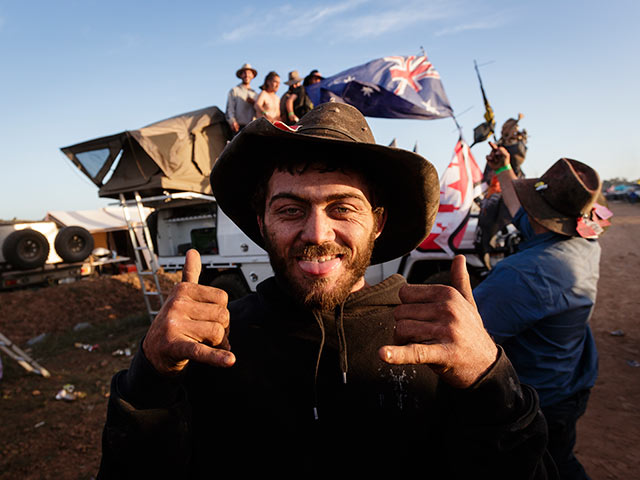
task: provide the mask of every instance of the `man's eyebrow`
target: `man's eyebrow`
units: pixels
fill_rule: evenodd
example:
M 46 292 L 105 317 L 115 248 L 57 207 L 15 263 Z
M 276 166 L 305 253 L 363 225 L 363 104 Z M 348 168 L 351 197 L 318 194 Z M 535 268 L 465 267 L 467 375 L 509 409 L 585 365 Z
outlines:
M 269 207 L 276 201 L 280 199 L 288 199 L 296 201 L 307 204 L 311 203 L 309 199 L 289 192 L 282 192 L 272 196 L 269 201 Z M 368 202 L 365 196 L 361 194 L 355 193 L 346 192 L 342 193 L 337 193 L 329 195 L 323 199 L 328 202 L 332 202 L 338 200 L 353 198 L 364 202 Z

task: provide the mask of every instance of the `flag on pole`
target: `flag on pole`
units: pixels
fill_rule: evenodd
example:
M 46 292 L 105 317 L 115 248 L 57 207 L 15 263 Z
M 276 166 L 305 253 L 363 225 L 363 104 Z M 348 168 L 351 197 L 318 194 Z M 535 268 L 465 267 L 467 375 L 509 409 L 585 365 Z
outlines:
M 466 229 L 466 222 L 475 197 L 481 194 L 480 184 L 482 180 L 482 172 L 476 162 L 467 144 L 460 138 L 455 146 L 453 158 L 441 178 L 440 187 L 440 206 L 431 233 L 423 243 L 419 246 L 418 250 L 428 250 L 441 249 L 453 256 L 455 251 L 459 247 Z
M 474 128 L 474 141 L 472 145 L 473 146 L 478 143 L 485 141 L 489 136 L 494 135 L 495 129 L 495 116 L 492 108 L 487 98 L 477 64 L 474 59 L 474 65 L 477 75 L 484 103 L 485 109 L 484 117 L 485 121 Z
M 307 93 L 315 105 L 331 101 L 346 103 L 357 107 L 366 117 L 433 119 L 453 116 L 453 112 L 441 82 L 439 74 L 424 54 L 419 56 L 394 56 L 377 59 L 324 79 L 322 82 L 306 87 Z

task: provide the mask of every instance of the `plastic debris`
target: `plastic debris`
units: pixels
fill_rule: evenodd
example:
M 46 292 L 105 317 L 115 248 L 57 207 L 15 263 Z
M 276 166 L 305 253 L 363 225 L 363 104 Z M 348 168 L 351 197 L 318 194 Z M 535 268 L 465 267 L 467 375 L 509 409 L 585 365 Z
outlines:
M 73 344 L 77 348 L 85 349 L 86 350 L 90 352 L 91 352 L 98 349 L 100 345 L 96 344 L 92 344 L 94 345 L 89 344 L 85 344 L 78 342 L 77 342 Z
M 30 339 L 26 342 L 26 345 L 31 346 L 35 345 L 42 342 L 49 337 L 49 333 L 42 333 Z
M 37 423 L 34 426 L 35 429 L 39 428 L 45 425 L 46 423 L 45 421 L 41 421 Z
M 131 350 L 130 348 L 127 348 L 123 349 L 118 349 L 112 352 L 112 355 L 115 356 L 124 356 L 128 357 L 131 356 Z
M 73 331 L 78 332 L 92 327 L 91 323 L 87 322 L 79 322 L 81 323 L 77 323 L 73 328 Z
M 629 366 L 634 367 L 640 367 L 640 362 L 636 360 L 628 360 L 627 363 Z
M 56 400 L 72 401 L 76 400 L 77 396 L 75 392 L 75 386 L 71 384 L 66 384 L 56 395 Z
M 610 332 L 610 335 L 615 336 L 624 336 L 625 334 L 625 332 L 623 330 L 619 329 Z

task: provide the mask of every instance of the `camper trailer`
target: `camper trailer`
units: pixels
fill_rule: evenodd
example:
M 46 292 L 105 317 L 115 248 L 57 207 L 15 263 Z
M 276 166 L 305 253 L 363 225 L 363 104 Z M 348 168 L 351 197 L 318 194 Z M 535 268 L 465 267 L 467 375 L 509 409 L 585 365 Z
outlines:
M 177 271 L 183 268 L 186 250 L 194 248 L 200 252 L 203 266 L 200 282 L 226 290 L 233 299 L 255 290 L 257 284 L 273 274 L 266 252 L 248 238 L 218 207 L 209 184 L 209 175 L 216 160 L 232 136 L 222 111 L 214 106 L 176 116 L 136 130 L 127 131 L 62 148 L 65 155 L 97 186 L 99 196 L 117 200 L 126 208 L 136 204 L 154 208 L 144 227 L 148 229 L 151 245 L 146 246 L 153 256 L 157 256 L 158 265 L 166 271 Z M 443 282 L 454 256 L 434 245 L 420 248 L 403 257 L 384 264 L 370 267 L 366 276 L 369 283 L 375 284 L 393 273 L 402 273 L 411 283 Z M 478 216 L 471 214 L 460 234 L 463 238 L 454 252 L 466 255 L 471 272 L 477 279 L 486 269 L 474 248 L 474 232 Z M 144 245 L 143 234 L 138 237 Z
M 87 230 L 78 226 L 60 227 L 53 221 L 12 221 L 8 222 L 0 222 L 0 290 L 45 283 L 55 283 L 88 275 L 93 271 L 91 263 L 86 261 L 93 249 L 93 239 Z

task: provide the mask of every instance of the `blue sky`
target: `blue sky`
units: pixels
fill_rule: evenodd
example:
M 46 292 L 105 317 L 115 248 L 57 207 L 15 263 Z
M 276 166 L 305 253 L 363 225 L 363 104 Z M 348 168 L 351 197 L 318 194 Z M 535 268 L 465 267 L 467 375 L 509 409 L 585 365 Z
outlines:
M 417 54 L 423 46 L 438 72 L 466 139 L 471 143 L 474 127 L 482 121 L 483 105 L 473 65 L 476 59 L 499 126 L 508 118 L 523 112 L 522 126 L 529 132 L 529 152 L 523 168 L 528 177 L 538 176 L 561 156 L 579 159 L 595 167 L 604 179 L 615 177 L 640 178 L 640 152 L 635 142 L 640 106 L 640 37 L 637 26 L 640 19 L 640 3 L 633 0 L 587 1 L 411 1 L 379 0 L 270 2 L 150 1 L 0 1 L 0 140 L 2 144 L 0 183 L 0 218 L 40 219 L 50 210 L 75 210 L 99 208 L 113 201 L 98 198 L 96 187 L 70 163 L 58 148 L 90 139 L 140 127 L 174 115 L 216 104 L 224 110 L 227 91 L 237 82 L 233 72 L 246 61 L 258 68 L 258 82 L 271 69 L 283 76 L 297 68 L 303 76 L 316 67 L 326 76 L 383 56 Z M 433 162 L 441 174 L 450 160 L 458 134 L 452 119 L 426 121 L 369 119 L 378 143 L 388 144 L 395 138 L 400 148 L 412 149 L 417 142 L 418 152 Z M 482 168 L 488 146 L 480 144 L 472 150 Z

